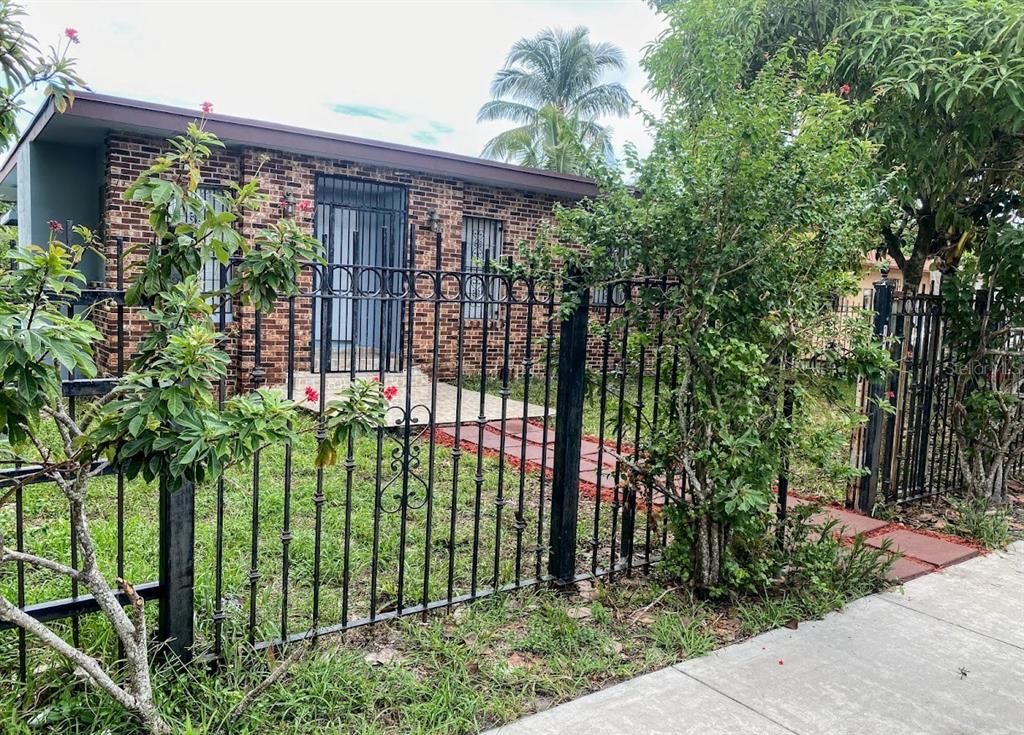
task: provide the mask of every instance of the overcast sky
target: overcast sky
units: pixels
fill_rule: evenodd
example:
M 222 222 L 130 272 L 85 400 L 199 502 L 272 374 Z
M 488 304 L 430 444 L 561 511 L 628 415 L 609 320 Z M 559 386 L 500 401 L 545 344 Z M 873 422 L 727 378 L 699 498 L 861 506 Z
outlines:
M 64 1 L 38 0 L 27 2 L 27 26 L 43 46 L 55 41 L 69 25 L 77 29 L 82 43 L 73 47 L 80 74 L 94 91 L 198 109 L 203 100 L 210 100 L 217 112 L 472 155 L 476 156 L 488 138 L 509 125 L 504 123 L 478 124 L 474 119 L 479 106 L 489 99 L 489 84 L 495 71 L 501 67 L 512 43 L 545 27 L 588 26 L 592 40 L 613 42 L 623 50 L 628 62 L 628 70 L 612 79 L 622 82 L 643 108 L 657 112 L 657 106 L 644 91 L 644 77 L 638 63 L 643 49 L 661 30 L 662 21 L 642 0 L 435 0 L 319 2 L 204 0 Z M 651 147 L 639 114 L 610 121 L 617 150 L 630 140 L 644 153 Z

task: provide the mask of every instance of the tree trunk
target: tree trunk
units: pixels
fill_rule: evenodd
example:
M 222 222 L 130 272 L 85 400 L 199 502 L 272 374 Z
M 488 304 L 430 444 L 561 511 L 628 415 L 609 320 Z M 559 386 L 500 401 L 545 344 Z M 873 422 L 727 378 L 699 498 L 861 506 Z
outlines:
M 888 245 L 889 254 L 901 269 L 903 280 L 903 290 L 910 293 L 915 293 L 919 290 L 926 259 L 940 251 L 942 243 L 935 226 L 935 218 L 929 207 L 925 206 L 914 213 L 917 229 L 912 254 L 906 258 L 901 251 L 902 242 L 891 234 L 885 238 Z
M 724 564 L 727 530 L 707 512 L 698 517 L 693 549 L 693 585 L 696 591 L 705 594 L 722 584 L 724 573 Z
M 905 266 L 902 270 L 903 274 L 903 290 L 908 293 L 915 293 L 919 290 L 927 254 L 925 250 L 916 248 L 909 258 L 906 259 Z

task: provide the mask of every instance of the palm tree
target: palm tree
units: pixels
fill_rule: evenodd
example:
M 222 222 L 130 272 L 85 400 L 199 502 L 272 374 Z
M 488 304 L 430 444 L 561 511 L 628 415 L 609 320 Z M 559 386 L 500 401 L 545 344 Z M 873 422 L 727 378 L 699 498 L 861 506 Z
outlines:
M 625 61 L 621 49 L 609 43 L 591 43 L 588 28 L 580 26 L 570 30 L 546 29 L 533 38 L 523 38 L 514 44 L 506 59 L 505 67 L 497 72 L 491 86 L 493 100 L 483 105 L 478 113 L 477 121 L 510 120 L 520 125 L 496 136 L 484 146 L 483 156 L 568 173 L 580 173 L 594 155 L 611 160 L 610 130 L 596 122 L 597 118 L 608 115 L 626 116 L 633 102 L 622 84 L 601 81 L 606 71 L 624 69 Z

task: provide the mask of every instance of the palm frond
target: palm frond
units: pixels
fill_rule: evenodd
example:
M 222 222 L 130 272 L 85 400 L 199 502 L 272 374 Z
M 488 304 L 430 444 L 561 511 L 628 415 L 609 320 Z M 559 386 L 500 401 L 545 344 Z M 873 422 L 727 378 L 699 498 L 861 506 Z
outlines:
M 477 121 L 482 122 L 498 120 L 507 120 L 521 124 L 530 124 L 536 121 L 538 111 L 535 107 L 525 104 L 503 100 L 492 100 L 481 107 L 477 115 Z
M 518 156 L 522 155 L 524 151 L 533 147 L 536 139 L 536 126 L 528 125 L 504 131 L 493 138 L 485 144 L 482 153 L 484 157 L 498 160 L 515 161 Z
M 549 101 L 552 93 L 552 87 L 544 77 L 529 73 L 520 69 L 502 69 L 497 72 L 491 86 L 492 98 L 497 99 L 510 98 L 515 101 L 539 107 Z
M 583 118 L 592 118 L 607 115 L 624 116 L 629 114 L 633 101 L 626 89 L 620 83 L 607 83 L 590 88 L 574 101 L 575 112 Z

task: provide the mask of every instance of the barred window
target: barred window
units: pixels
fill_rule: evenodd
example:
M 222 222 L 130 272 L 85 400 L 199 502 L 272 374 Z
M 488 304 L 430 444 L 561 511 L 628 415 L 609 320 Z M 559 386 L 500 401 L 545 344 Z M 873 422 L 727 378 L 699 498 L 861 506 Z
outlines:
M 199 274 L 200 284 L 204 291 L 212 292 L 220 289 L 227 284 L 230 274 L 230 265 L 224 267 L 214 256 L 204 264 Z M 218 197 L 223 191 L 220 187 L 198 187 L 196 192 L 198 196 L 212 206 L 214 211 L 218 213 L 226 211 L 226 207 Z M 219 323 L 221 297 L 211 296 L 206 300 L 214 309 L 213 320 Z M 232 317 L 232 305 L 230 299 L 224 302 L 225 321 L 231 322 Z M 194 215 L 189 214 L 187 218 L 191 224 L 196 224 Z
M 463 292 L 464 303 L 463 310 L 464 317 L 468 319 L 483 319 L 486 308 L 488 318 L 496 318 L 499 308 L 500 284 L 497 278 L 488 279 L 483 276 L 487 262 L 498 262 L 502 252 L 503 224 L 500 220 L 477 217 L 464 217 L 462 241 L 462 269 L 465 273 Z M 490 293 L 484 293 L 488 285 Z

